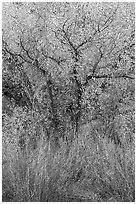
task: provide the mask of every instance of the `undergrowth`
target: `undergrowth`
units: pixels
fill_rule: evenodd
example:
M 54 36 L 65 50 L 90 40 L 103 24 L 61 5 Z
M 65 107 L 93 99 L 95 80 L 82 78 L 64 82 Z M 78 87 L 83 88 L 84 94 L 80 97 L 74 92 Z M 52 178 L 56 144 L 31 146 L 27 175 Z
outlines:
M 104 137 L 96 132 L 93 136 L 92 130 L 90 134 L 82 133 L 75 135 L 75 139 L 69 147 L 65 140 L 60 139 L 60 147 L 56 149 L 48 139 L 46 133 L 40 125 L 38 133 L 32 131 L 31 134 L 26 129 L 24 133 L 21 125 L 24 120 L 28 120 L 32 117 L 24 112 L 19 116 L 19 109 L 12 118 L 5 118 L 5 124 L 3 127 L 3 170 L 2 175 L 3 201 L 8 202 L 8 201 L 17 202 L 62 202 L 78 202 L 82 201 L 95 202 L 99 201 L 108 202 L 106 201 L 115 202 L 131 202 L 135 201 L 135 182 L 134 149 L 134 135 L 132 141 L 126 140 L 120 146 L 116 145 L 109 139 Z M 24 146 L 18 145 L 22 134 L 24 138 Z M 32 140 L 34 136 L 38 138 L 35 142 L 35 149 Z M 15 117 L 16 113 L 19 117 Z

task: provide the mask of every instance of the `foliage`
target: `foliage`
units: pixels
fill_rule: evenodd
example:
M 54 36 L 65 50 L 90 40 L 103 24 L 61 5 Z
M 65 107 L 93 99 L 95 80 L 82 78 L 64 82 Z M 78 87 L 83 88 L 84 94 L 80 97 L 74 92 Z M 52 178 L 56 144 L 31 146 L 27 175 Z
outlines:
M 3 121 L 3 200 L 18 201 L 113 201 L 134 201 L 134 135 L 135 131 L 134 116 L 134 97 L 135 45 L 135 18 L 134 3 L 90 3 L 70 2 L 20 3 L 3 3 L 3 18 L 2 57 L 3 63 L 2 67 Z

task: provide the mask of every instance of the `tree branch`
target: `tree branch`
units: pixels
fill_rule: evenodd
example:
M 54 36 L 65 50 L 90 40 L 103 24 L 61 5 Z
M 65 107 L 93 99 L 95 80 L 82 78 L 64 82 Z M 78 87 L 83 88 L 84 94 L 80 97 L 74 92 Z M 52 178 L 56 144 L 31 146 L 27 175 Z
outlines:
M 101 32 L 107 28 L 107 26 L 108 28 L 111 23 L 112 23 L 114 15 L 115 15 L 118 8 L 118 6 L 117 6 L 113 13 L 112 14 L 112 15 L 107 18 L 103 26 L 102 27 L 102 31 L 100 28 L 100 32 Z
M 48 58 L 55 62 L 59 65 L 60 65 L 60 63 L 64 60 L 60 58 L 58 59 L 57 59 L 44 53 L 44 51 L 42 49 L 42 53 L 44 57 L 48 59 Z
M 28 50 L 25 48 L 21 39 L 20 37 L 20 43 L 21 47 L 26 53 L 29 59 L 32 59 L 30 60 L 34 61 L 34 58 L 31 57 Z
M 4 50 L 13 57 L 17 56 L 21 58 L 24 62 L 31 63 L 33 63 L 27 60 L 19 53 L 13 53 L 8 47 L 7 43 L 3 40 L 4 45 L 5 44 L 3 49 L 2 47 L 3 52 Z
M 67 30 L 65 27 L 68 20 L 66 20 L 62 26 L 62 28 L 57 30 L 57 32 L 55 32 L 56 31 L 52 31 L 54 32 L 57 39 L 63 44 L 65 45 L 69 45 L 70 49 L 71 52 L 73 56 L 76 60 L 77 62 L 77 58 L 79 54 L 79 53 L 77 49 L 73 43 L 70 39 L 71 34 L 70 36 L 69 32 L 69 28 L 71 25 L 67 27 Z M 60 36 L 64 39 L 59 38 L 57 33 L 58 32 L 60 32 Z
M 93 77 L 95 78 L 123 78 L 132 79 L 136 79 L 134 77 L 126 75 L 127 74 L 121 74 L 113 76 L 111 75 L 97 75 Z M 89 76 L 89 78 L 90 78 L 90 77 Z M 91 78 L 92 78 L 92 77 L 91 76 Z
M 122 74 L 118 75 L 114 75 L 116 76 L 108 75 L 93 75 L 95 76 L 92 75 L 88 76 L 85 83 L 84 82 L 84 86 L 86 86 L 89 80 L 95 78 L 97 79 L 102 78 L 107 78 L 111 79 L 112 78 L 117 78 L 115 79 L 120 78 L 125 78 L 134 80 L 135 78 L 131 76 L 129 76 L 125 74 Z

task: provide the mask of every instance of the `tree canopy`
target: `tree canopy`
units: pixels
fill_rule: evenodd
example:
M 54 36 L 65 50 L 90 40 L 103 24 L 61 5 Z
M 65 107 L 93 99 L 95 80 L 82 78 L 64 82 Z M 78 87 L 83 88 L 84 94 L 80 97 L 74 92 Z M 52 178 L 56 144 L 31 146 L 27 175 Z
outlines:
M 61 3 L 47 3 L 3 3 L 3 36 L 2 40 L 3 44 L 3 78 L 6 81 L 8 77 L 13 85 L 5 85 L 7 82 L 3 82 L 3 93 L 8 96 L 15 99 L 15 101 L 19 101 L 19 95 L 25 100 L 25 104 L 31 109 L 35 107 L 42 113 L 44 112 L 50 118 L 53 127 L 57 129 L 59 124 L 63 125 L 69 118 L 76 132 L 79 130 L 79 126 L 84 123 L 88 123 L 95 119 L 106 118 L 112 121 L 112 115 L 115 115 L 120 106 L 128 106 L 126 102 L 133 101 L 134 90 L 135 44 L 134 38 L 135 36 L 135 19 L 134 3 L 78 3 L 71 3 L 67 2 Z M 110 102 L 108 109 L 104 106 Z M 21 93 L 17 89 L 19 88 Z M 109 111 L 114 113 L 108 113 Z

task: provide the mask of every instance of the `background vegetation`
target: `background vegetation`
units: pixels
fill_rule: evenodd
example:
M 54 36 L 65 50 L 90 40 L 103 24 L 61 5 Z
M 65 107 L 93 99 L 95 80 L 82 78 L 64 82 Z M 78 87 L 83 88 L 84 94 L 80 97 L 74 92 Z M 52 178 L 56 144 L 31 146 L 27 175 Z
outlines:
M 3 201 L 47 202 L 51 201 L 78 202 L 82 201 L 95 202 L 100 201 L 131 202 L 135 201 L 135 194 L 134 137 L 135 133 L 134 116 L 134 80 L 135 58 L 135 3 L 71 3 L 67 2 L 57 3 L 26 3 L 3 3 L 2 58 L 3 62 L 2 69 L 3 78 L 2 83 L 3 134 L 2 138 L 3 150 L 2 179 Z

